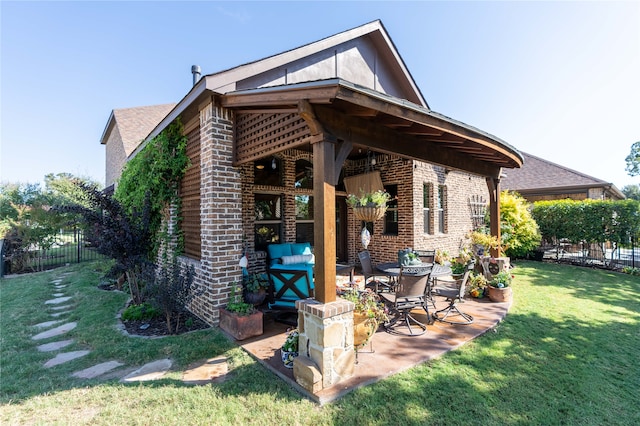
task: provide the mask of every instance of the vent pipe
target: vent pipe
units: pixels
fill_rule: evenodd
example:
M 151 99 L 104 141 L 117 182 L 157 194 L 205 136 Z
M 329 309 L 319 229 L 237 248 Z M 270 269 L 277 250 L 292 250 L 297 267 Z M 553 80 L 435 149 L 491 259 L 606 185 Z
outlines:
M 194 87 L 195 85 L 199 80 L 201 77 L 201 70 L 200 66 L 196 65 L 192 65 L 191 70 L 193 77 L 193 83 Z

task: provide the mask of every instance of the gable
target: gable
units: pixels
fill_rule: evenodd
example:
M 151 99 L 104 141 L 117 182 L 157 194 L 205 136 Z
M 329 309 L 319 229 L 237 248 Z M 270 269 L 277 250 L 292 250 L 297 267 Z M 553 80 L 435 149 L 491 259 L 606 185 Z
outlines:
M 380 21 L 375 21 L 370 23 L 295 49 L 221 72 L 205 76 L 208 88 L 218 93 L 227 93 L 239 90 L 252 89 L 338 78 L 388 95 L 407 100 L 426 107 L 426 102 Z

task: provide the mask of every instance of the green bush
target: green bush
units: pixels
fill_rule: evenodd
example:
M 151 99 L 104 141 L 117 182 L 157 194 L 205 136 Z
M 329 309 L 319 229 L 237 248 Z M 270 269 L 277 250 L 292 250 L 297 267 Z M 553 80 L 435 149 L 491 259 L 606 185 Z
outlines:
M 516 193 L 507 191 L 503 191 L 500 195 L 500 216 L 502 244 L 507 247 L 505 254 L 510 257 L 523 257 L 528 253 L 538 247 L 541 240 L 541 236 L 537 225 L 530 212 L 528 202 L 523 197 Z
M 123 321 L 132 320 L 149 320 L 158 317 L 162 314 L 160 310 L 157 309 L 147 302 L 137 305 L 131 305 L 126 308 L 122 313 L 121 318 Z

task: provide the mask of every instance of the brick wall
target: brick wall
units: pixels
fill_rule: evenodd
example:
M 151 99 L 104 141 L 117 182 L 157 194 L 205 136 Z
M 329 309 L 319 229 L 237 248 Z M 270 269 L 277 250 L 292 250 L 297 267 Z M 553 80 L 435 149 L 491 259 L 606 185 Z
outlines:
M 120 176 L 125 162 L 127 158 L 118 126 L 114 126 L 106 143 L 105 154 L 105 187 L 108 187 L 116 182 L 116 181 Z

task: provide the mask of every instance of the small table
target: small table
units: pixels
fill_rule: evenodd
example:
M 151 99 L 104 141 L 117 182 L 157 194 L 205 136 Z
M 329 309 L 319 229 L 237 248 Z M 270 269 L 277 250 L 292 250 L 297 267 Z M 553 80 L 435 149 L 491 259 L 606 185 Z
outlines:
M 354 282 L 354 270 L 355 266 L 353 265 L 336 263 L 336 275 L 342 275 L 346 273 L 347 271 L 349 274 L 349 282 L 352 283 Z

